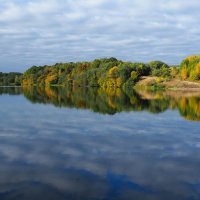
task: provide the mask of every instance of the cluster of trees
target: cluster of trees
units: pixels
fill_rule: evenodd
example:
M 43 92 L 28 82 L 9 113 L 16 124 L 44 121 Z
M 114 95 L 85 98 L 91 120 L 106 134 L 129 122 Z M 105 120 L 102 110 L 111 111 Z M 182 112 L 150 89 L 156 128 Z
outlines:
M 21 85 L 22 78 L 22 74 L 20 73 L 10 72 L 12 73 L 4 73 L 0 72 L 0 86 L 14 86 Z
M 196 81 L 200 80 L 200 55 L 196 55 L 198 56 L 190 56 L 183 60 L 180 66 L 180 76 L 183 80 L 187 80 L 187 79 L 189 80 Z
M 33 66 L 26 71 L 23 75 L 19 73 L 0 73 L 0 85 L 37 85 L 41 86 L 48 85 L 79 86 L 86 87 L 84 86 L 93 87 L 99 87 L 103 88 L 114 87 L 116 88 L 131 87 L 139 80 L 141 76 L 154 76 L 159 77 L 157 82 L 168 80 L 172 78 L 179 77 L 184 80 L 193 80 L 195 81 L 200 80 L 200 56 L 191 56 L 183 60 L 179 68 L 178 66 L 170 66 L 163 62 L 159 61 L 154 61 L 147 63 L 140 63 L 124 62 L 115 58 L 110 58 L 96 59 L 91 62 L 80 62 L 58 63 L 52 66 Z
M 111 87 L 115 87 L 119 88 L 125 86 L 132 86 L 138 81 L 141 76 L 147 76 L 151 75 L 154 76 L 158 76 L 168 78 L 172 76 L 172 69 L 166 64 L 160 61 L 154 61 L 146 64 L 144 63 L 137 63 L 125 62 L 118 60 L 115 58 L 105 58 L 103 59 L 97 59 L 92 62 L 81 62 L 73 63 L 75 62 L 65 63 L 58 63 L 52 66 L 34 66 L 29 69 L 24 73 L 22 83 L 24 85 L 66 85 L 79 86 L 104 87 L 102 88 Z

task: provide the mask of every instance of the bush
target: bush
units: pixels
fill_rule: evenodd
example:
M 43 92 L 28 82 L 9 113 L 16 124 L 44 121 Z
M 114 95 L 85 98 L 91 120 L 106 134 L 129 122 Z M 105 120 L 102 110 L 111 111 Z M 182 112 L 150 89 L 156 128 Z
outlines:
M 198 56 L 190 56 L 183 60 L 180 66 L 180 77 L 184 80 L 188 79 L 191 80 L 200 80 L 200 55 Z

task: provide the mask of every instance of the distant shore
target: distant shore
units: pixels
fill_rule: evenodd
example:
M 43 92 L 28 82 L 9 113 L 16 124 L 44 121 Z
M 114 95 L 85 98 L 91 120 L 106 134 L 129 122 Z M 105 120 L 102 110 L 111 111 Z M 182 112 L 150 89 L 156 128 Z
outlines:
M 19 73 L 0 73 L 0 85 L 12 85 L 35 86 L 35 85 L 44 87 L 49 86 L 57 86 L 55 85 L 74 87 L 99 87 L 104 89 L 109 88 L 121 88 L 124 90 L 130 90 L 134 88 L 156 90 L 162 90 L 166 89 L 175 90 L 200 90 L 200 55 L 192 55 L 194 56 L 189 56 L 182 61 L 180 65 L 175 66 L 169 65 L 161 61 L 152 61 L 148 63 L 128 62 L 116 59 L 115 57 L 96 59 L 94 61 L 90 61 L 62 63 L 57 63 L 51 66 L 46 65 L 42 66 L 33 66 L 26 70 L 23 74 Z

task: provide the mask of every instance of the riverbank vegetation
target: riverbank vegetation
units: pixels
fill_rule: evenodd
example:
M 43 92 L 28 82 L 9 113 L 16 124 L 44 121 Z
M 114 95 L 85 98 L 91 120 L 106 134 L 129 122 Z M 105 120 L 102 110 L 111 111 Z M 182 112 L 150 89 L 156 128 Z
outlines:
M 180 66 L 180 76 L 183 80 L 187 80 L 198 81 L 200 80 L 200 55 L 196 56 L 190 56 L 183 60 Z
M 34 66 L 27 70 L 24 74 L 22 82 L 23 85 L 66 85 L 77 86 L 100 87 L 104 88 L 111 87 L 119 88 L 126 87 L 132 87 L 139 81 L 142 76 L 156 76 L 163 80 L 167 79 L 168 80 L 174 76 L 178 73 L 178 68 L 174 67 L 169 67 L 166 63 L 159 61 L 154 61 L 146 64 L 144 63 L 137 63 L 125 62 L 118 60 L 115 58 L 105 58 L 103 59 L 97 59 L 92 62 L 62 63 L 58 63 L 53 66 Z
M 22 81 L 22 74 L 20 73 L 10 72 L 12 73 L 4 73 L 0 72 L 0 86 L 20 86 Z
M 4 74 L 1 73 L 0 80 L 0 85 L 27 85 L 31 86 L 35 85 L 42 86 L 58 85 L 61 86 L 84 87 L 116 88 L 125 88 L 142 87 L 147 86 L 156 89 L 162 89 L 170 86 L 171 88 L 184 87 L 188 85 L 191 87 L 200 88 L 200 85 L 194 85 L 188 82 L 182 82 L 185 81 L 193 81 L 197 82 L 200 81 L 200 56 L 190 56 L 183 60 L 180 66 L 171 66 L 161 61 L 154 61 L 147 63 L 140 63 L 126 62 L 112 58 L 97 59 L 91 62 L 80 62 L 58 63 L 52 66 L 44 65 L 46 66 L 33 66 L 26 71 L 23 75 L 14 73 Z
M 187 81 L 194 81 L 198 82 L 200 79 L 200 56 L 190 56 L 183 60 L 180 66 L 170 66 L 165 63 L 161 61 L 154 61 L 147 63 L 140 63 L 124 62 L 115 58 L 111 58 L 97 59 L 91 62 L 63 63 L 58 63 L 53 66 L 40 66 L 38 67 L 34 66 L 27 70 L 24 74 L 22 84 L 25 85 L 48 85 L 81 86 L 108 88 L 108 87 L 115 88 L 132 88 L 135 86 L 145 87 L 149 87 L 152 89 L 161 89 L 169 87 L 172 88 L 200 88 L 200 86 Z M 144 82 L 145 78 L 143 77 L 149 77 Z

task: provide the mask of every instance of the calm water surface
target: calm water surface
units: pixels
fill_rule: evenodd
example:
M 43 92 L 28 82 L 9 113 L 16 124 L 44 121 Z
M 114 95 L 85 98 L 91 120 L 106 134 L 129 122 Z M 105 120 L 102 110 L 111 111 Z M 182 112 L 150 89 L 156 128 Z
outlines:
M 119 90 L 100 90 L 53 88 L 0 88 L 0 114 L 1 118 L 0 129 L 0 200 L 38 200 L 42 199 L 55 200 L 146 200 L 200 200 L 200 94 L 196 93 L 176 92 L 162 92 L 158 93 L 142 92 L 123 92 Z

